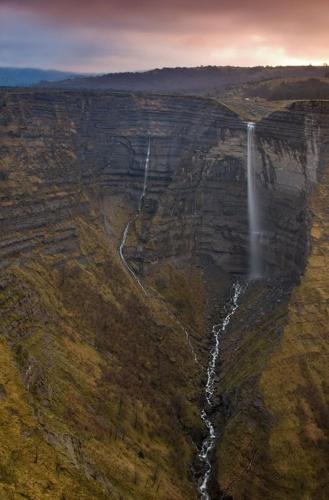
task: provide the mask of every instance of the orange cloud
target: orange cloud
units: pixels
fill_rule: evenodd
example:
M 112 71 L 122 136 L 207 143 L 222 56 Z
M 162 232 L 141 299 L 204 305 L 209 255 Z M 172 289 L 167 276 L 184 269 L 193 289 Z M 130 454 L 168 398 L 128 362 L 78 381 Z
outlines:
M 69 59 L 70 48 L 63 64 L 57 57 L 56 65 L 83 70 L 102 71 L 141 69 L 163 66 L 213 64 L 251 65 L 264 64 L 295 64 L 320 63 L 329 60 L 329 32 L 327 28 L 329 20 L 329 2 L 325 0 L 298 0 L 266 2 L 258 0 L 166 0 L 92 0 L 58 0 L 51 2 L 40 0 L 0 0 L 0 13 L 9 10 L 19 18 L 24 18 L 40 31 L 46 45 L 51 43 L 46 38 L 47 29 L 52 30 L 56 41 L 56 34 L 74 40 L 71 63 Z M 82 54 L 85 48 L 87 56 L 83 62 L 74 58 L 80 42 Z M 3 15 L 0 19 L 0 32 L 7 27 L 2 26 Z M 94 50 L 87 50 L 88 42 Z M 15 35 L 15 22 L 11 23 Z M 29 58 L 33 61 L 33 50 Z

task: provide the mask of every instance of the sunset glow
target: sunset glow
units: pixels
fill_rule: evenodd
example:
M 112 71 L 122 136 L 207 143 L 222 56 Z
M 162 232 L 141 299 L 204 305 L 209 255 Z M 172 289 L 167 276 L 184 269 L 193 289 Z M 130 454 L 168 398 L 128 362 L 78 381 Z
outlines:
M 1 0 L 0 5 L 0 66 L 44 67 L 78 71 L 105 72 L 129 70 L 141 70 L 165 66 L 228 65 L 279 65 L 322 64 L 328 60 L 329 32 L 327 28 L 329 19 L 329 3 L 324 0 L 309 2 L 286 1 L 280 0 L 270 4 L 256 0 L 239 1 L 209 0 L 202 2 L 182 0 L 165 2 L 145 0 L 138 1 L 96 0 L 92 2 L 81 0 L 58 0 L 52 3 L 39 0 Z

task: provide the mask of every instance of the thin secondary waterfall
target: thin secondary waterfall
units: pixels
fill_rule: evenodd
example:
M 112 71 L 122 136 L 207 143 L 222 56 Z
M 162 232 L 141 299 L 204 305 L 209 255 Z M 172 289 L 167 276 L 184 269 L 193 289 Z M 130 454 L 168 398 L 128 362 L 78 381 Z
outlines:
M 251 122 L 247 122 L 247 165 L 248 187 L 248 209 L 249 231 L 249 277 L 252 279 L 256 279 L 260 277 L 262 273 L 262 267 L 260 245 L 260 233 L 261 235 L 260 224 L 259 209 L 257 197 L 255 167 L 255 139 L 254 141 L 255 124 Z
M 144 201 L 146 194 L 147 190 L 147 186 L 149 167 L 151 147 L 151 141 L 149 136 L 148 146 L 145 163 L 144 174 L 144 178 L 143 189 L 141 195 L 139 199 L 138 209 L 135 215 L 130 219 L 125 227 L 119 249 L 119 253 L 121 260 L 125 267 L 142 289 L 146 295 L 147 293 L 143 285 L 138 277 L 134 271 L 128 263 L 124 255 L 124 250 L 127 240 L 129 232 L 130 226 L 137 220 L 141 213 L 143 208 Z
M 212 329 L 213 339 L 213 345 L 210 354 L 210 358 L 207 371 L 207 380 L 205 388 L 205 399 L 206 403 L 201 412 L 201 417 L 207 428 L 208 433 L 202 444 L 198 457 L 202 467 L 202 474 L 198 483 L 198 489 L 202 500 L 210 500 L 209 487 L 209 482 L 212 472 L 212 464 L 211 460 L 217 437 L 215 425 L 213 419 L 212 407 L 214 403 L 215 381 L 217 374 L 217 364 L 220 351 L 220 341 L 221 337 L 225 332 L 229 324 L 231 319 L 238 307 L 238 300 L 244 288 L 240 283 L 235 283 L 233 287 L 233 296 L 230 301 L 229 310 L 222 323 L 214 325 Z
M 149 137 L 147 153 L 146 157 L 144 173 L 144 178 L 143 189 L 139 202 L 138 211 L 139 215 L 142 210 L 145 197 L 147 189 L 148 174 L 149 170 L 150 155 L 151 145 L 150 139 Z
M 147 296 L 147 291 L 133 269 L 129 265 L 124 255 L 124 250 L 127 240 L 129 232 L 130 227 L 138 218 L 141 214 L 143 209 L 144 202 L 147 191 L 148 176 L 149 172 L 149 168 L 151 149 L 151 141 L 149 136 L 148 146 L 145 163 L 144 174 L 143 190 L 139 199 L 138 208 L 136 214 L 130 219 L 125 227 L 119 249 L 119 253 L 121 260 L 128 271 L 144 292 Z M 182 324 L 172 313 L 168 311 L 169 314 L 185 333 L 187 343 L 192 354 L 195 362 L 196 363 L 201 366 L 190 338 L 190 335 L 187 330 Z

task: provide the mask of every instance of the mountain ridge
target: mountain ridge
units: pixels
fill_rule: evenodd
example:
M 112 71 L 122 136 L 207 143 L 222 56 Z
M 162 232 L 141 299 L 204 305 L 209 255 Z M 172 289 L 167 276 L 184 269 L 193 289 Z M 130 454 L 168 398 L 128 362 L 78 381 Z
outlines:
M 69 88 L 93 88 L 119 90 L 144 91 L 162 91 L 171 92 L 175 91 L 202 92 L 222 88 L 226 86 L 271 79 L 299 77 L 328 77 L 328 68 L 324 66 L 310 66 L 277 66 L 273 67 L 265 66 L 246 67 L 224 66 L 211 66 L 164 68 L 150 70 L 142 72 L 127 72 L 111 73 L 94 76 L 90 78 L 73 79 L 60 82 L 56 85 Z
M 58 81 L 69 78 L 77 78 L 81 76 L 86 76 L 86 74 L 80 74 L 75 72 L 55 70 L 50 70 L 38 68 L 32 68 L 0 67 L 0 87 L 29 87 L 40 83 L 41 82 L 51 82 Z

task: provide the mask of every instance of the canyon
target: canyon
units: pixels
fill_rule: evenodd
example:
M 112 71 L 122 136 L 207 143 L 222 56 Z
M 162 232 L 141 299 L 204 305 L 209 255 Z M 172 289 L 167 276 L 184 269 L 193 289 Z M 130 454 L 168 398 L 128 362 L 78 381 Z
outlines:
M 0 498 L 58 499 L 198 499 L 204 466 L 200 457 L 207 435 L 207 424 L 201 413 L 211 395 L 207 413 L 216 437 L 206 457 L 212 472 L 205 485 L 210 499 L 328 499 L 328 348 L 326 340 L 329 289 L 328 268 L 328 219 L 329 101 L 296 101 L 267 115 L 253 125 L 253 169 L 259 216 L 257 242 L 262 260 L 261 275 L 250 281 L 250 231 L 248 213 L 248 124 L 239 114 L 213 99 L 197 96 L 48 88 L 0 90 L 0 303 L 1 307 L 0 430 Z M 222 325 L 211 384 L 207 380 L 214 341 L 213 325 Z M 233 284 L 244 286 L 231 316 Z

